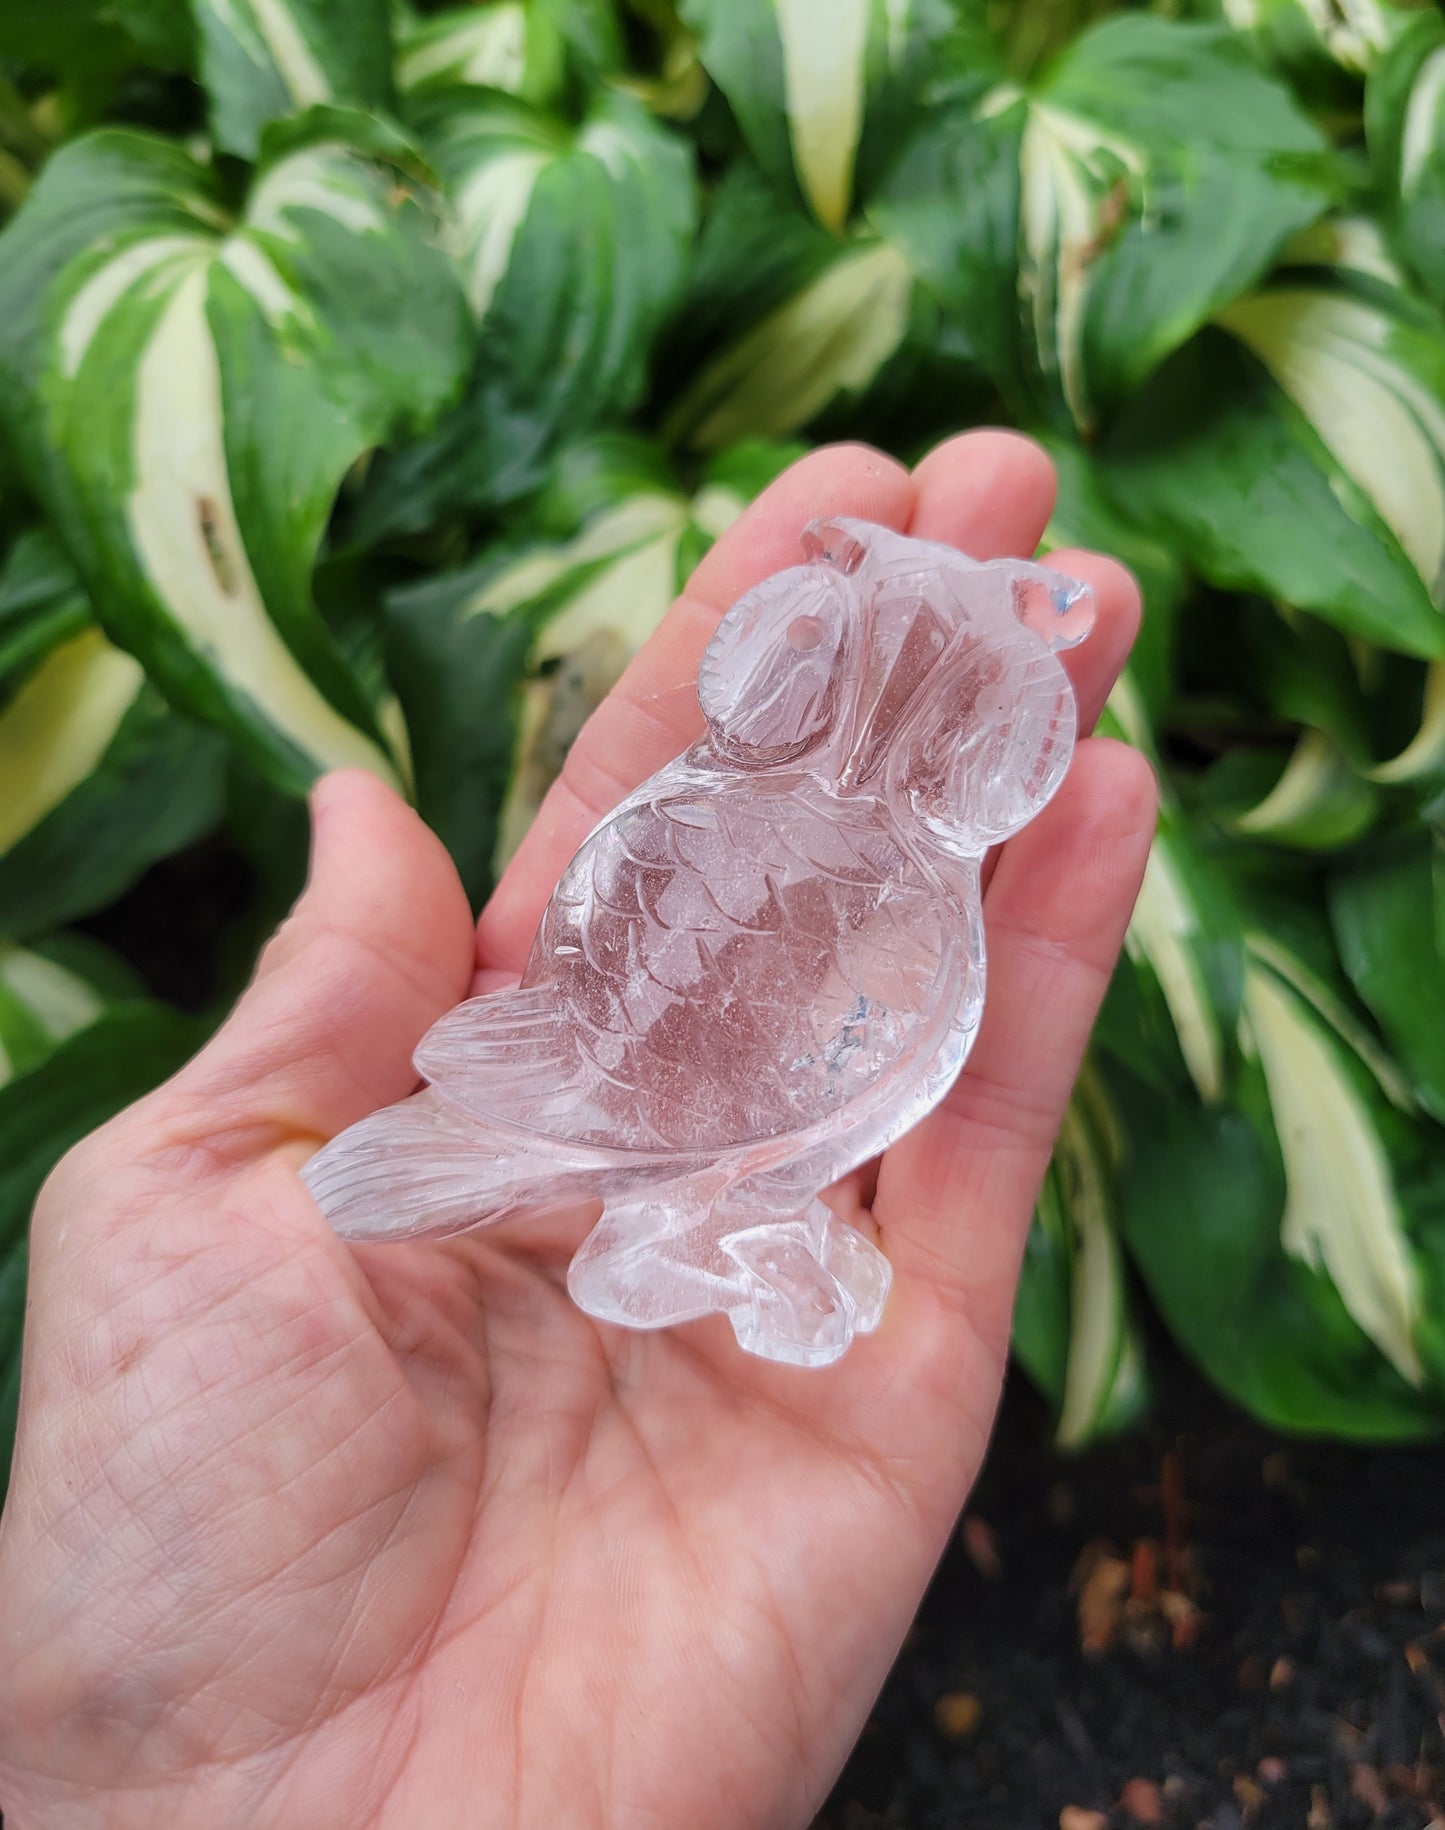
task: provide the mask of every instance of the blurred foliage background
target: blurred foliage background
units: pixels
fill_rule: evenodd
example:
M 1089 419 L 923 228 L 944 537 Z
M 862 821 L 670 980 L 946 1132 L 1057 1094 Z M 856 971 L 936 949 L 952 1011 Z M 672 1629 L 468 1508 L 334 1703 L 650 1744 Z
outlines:
M 219 1018 L 304 875 L 306 784 L 325 767 L 361 762 L 411 793 L 480 902 L 581 725 L 708 544 L 807 442 L 862 437 L 910 459 L 961 425 L 1012 422 L 1047 442 L 1061 477 L 1051 539 L 1118 552 L 1144 583 L 1146 631 L 1107 721 L 1160 767 L 1165 805 L 1143 898 L 1039 1207 L 1019 1302 L 1015 1348 L 1074 1447 L 1139 1415 L 1162 1328 L 1233 1398 L 1276 1426 L 1353 1438 L 1423 1438 L 1445 1423 L 1445 28 L 1436 8 L 1375 0 L 1221 0 L 1125 7 L 1084 0 L 516 0 L 438 9 L 380 0 L 6 0 L 0 18 L 0 1384 L 14 1412 L 29 1206 L 68 1143 L 170 1072 Z

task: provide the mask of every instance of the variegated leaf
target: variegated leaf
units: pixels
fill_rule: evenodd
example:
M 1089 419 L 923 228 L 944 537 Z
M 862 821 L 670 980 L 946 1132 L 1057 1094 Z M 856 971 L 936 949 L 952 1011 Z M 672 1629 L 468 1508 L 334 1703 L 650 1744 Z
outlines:
M 1098 1075 L 1086 1067 L 1067 1109 L 1025 1253 L 1014 1318 L 1013 1350 L 1025 1369 L 1052 1400 L 1057 1410 L 1056 1436 L 1061 1448 L 1078 1449 L 1133 1422 L 1148 1397 L 1144 1351 L 1131 1310 L 1117 1220 L 1115 1183 L 1121 1146 L 1116 1120 Z
M 1366 94 L 1366 126 L 1371 161 L 1377 173 L 1398 254 L 1440 306 L 1445 307 L 1445 20 L 1433 9 L 1419 16 L 1386 52 L 1371 75 Z
M 423 216 L 383 171 L 333 138 L 297 146 L 258 176 L 240 221 L 227 218 L 209 176 L 175 145 L 123 131 L 79 140 L 52 160 L 24 210 L 0 241 L 0 412 L 112 638 L 142 661 L 149 675 L 179 705 L 232 733 L 278 781 L 299 788 L 321 768 L 352 762 L 394 776 L 374 710 L 317 613 L 309 591 L 312 568 L 340 480 L 358 455 L 399 426 L 426 421 L 455 389 L 470 344 L 464 302 L 447 259 L 428 244 Z
M 31 528 L 19 536 L 0 571 L 0 708 L 13 694 L 31 668 L 61 642 L 80 633 L 93 621 L 91 611 L 68 558 L 48 529 Z
M 25 948 L 0 940 L 0 1088 L 38 1066 L 68 1039 L 92 1025 L 114 1000 L 141 996 L 141 982 L 125 963 L 97 943 L 81 935 L 60 933 Z
M 1222 14 L 1236 30 L 1253 36 L 1262 54 L 1308 84 L 1311 74 L 1326 65 L 1356 78 L 1372 69 L 1409 22 L 1416 8 L 1430 0 L 1212 0 L 1211 10 Z
M 376 467 L 361 518 L 366 538 L 426 525 L 445 512 L 508 503 L 540 483 L 555 442 L 632 408 L 644 389 L 654 338 L 682 283 L 696 212 L 692 153 L 689 144 L 625 96 L 604 97 L 577 128 L 494 91 L 455 89 L 419 101 L 415 114 L 428 154 L 445 181 L 452 209 L 448 236 L 480 334 L 479 352 L 463 401 L 432 437 Z
M 1392 1166 L 1388 1095 L 1400 1093 L 1395 1075 L 1382 1084 L 1376 1060 L 1365 1058 L 1351 1043 L 1360 1039 L 1355 1027 L 1289 951 L 1258 932 L 1250 937 L 1242 1015 L 1244 1047 L 1261 1063 L 1284 1163 L 1287 1193 L 1279 1237 L 1287 1254 L 1328 1275 L 1353 1320 L 1406 1382 L 1419 1387 L 1426 1377 L 1416 1339 L 1424 1315 L 1422 1282 L 1407 1224 L 1406 1206 Z
M 1165 806 L 1126 938 L 1126 957 L 1133 972 L 1152 983 L 1167 1010 L 1182 1062 L 1200 1098 L 1209 1104 L 1221 1100 L 1227 1092 L 1233 1050 L 1232 1027 L 1242 984 L 1242 937 L 1237 914 L 1222 889 L 1217 873 L 1190 842 L 1176 812 Z
M 819 221 L 841 234 L 851 212 L 856 174 L 867 157 L 867 140 L 896 132 L 902 111 L 927 75 L 930 53 L 959 26 L 955 11 L 941 0 L 681 0 L 680 13 L 699 35 L 703 63 L 726 96 L 757 160 L 776 179 L 794 179 Z
M 192 0 L 201 46 L 201 77 L 210 97 L 212 130 L 220 148 L 247 158 L 255 158 L 266 125 L 327 103 L 381 108 L 390 96 L 392 49 L 388 0 L 222 0 Z
M 554 99 L 565 78 L 565 40 L 552 9 L 540 0 L 491 0 L 487 3 L 407 18 L 398 31 L 396 85 L 407 97 L 451 86 L 476 86 L 500 90 L 542 105 Z
M 1431 663 L 1425 678 L 1419 726 L 1409 743 L 1395 755 L 1374 767 L 1369 773 L 1372 780 L 1385 785 L 1407 784 L 1445 776 L 1445 661 Z
M 1298 275 L 1226 307 L 1218 323 L 1166 367 L 1131 409 L 1108 446 L 1106 475 L 1113 495 L 1175 538 L 1190 561 L 1216 584 L 1264 592 L 1395 650 L 1431 657 L 1445 652 L 1445 341 L 1424 309 L 1376 284 Z
M 1241 836 L 1308 851 L 1336 851 L 1357 841 L 1370 829 L 1378 813 L 1379 797 L 1369 781 L 1351 763 L 1338 744 L 1325 730 L 1308 730 L 1298 740 L 1277 780 L 1263 797 L 1244 809 L 1220 813 L 1224 824 Z
M 1026 87 L 1002 83 L 978 99 L 927 115 L 870 209 L 873 219 L 972 333 L 1002 387 L 1021 400 L 1033 397 L 1087 429 L 1218 309 L 1258 278 L 1287 237 L 1320 215 L 1336 188 L 1323 139 L 1281 86 L 1254 65 L 1242 43 L 1225 31 L 1128 13 L 1088 30 Z
M 109 643 L 94 624 L 73 570 L 48 533 L 34 530 L 20 541 L 0 577 L 0 936 L 27 936 L 100 908 L 129 887 L 149 865 L 213 827 L 221 816 L 225 752 L 222 739 L 176 714 L 147 683 L 138 660 Z
M 396 593 L 388 603 L 389 662 L 411 725 L 420 808 L 451 848 L 474 899 L 480 900 L 527 830 L 582 725 L 656 626 L 703 552 L 791 454 L 778 450 L 744 453 L 688 499 L 647 456 L 628 443 L 604 450 L 601 467 L 564 491 L 584 509 L 581 525 L 564 538 L 489 557 L 472 567 Z M 487 720 L 476 717 L 477 696 L 485 689 L 494 712 Z
M 1381 1027 L 1422 1105 L 1438 1120 L 1445 1121 L 1445 851 L 1439 833 L 1419 828 L 1399 831 L 1355 855 L 1330 881 L 1329 910 L 1341 960 L 1355 989 Z
M 816 275 L 706 365 L 682 397 L 668 420 L 669 433 L 702 450 L 716 450 L 747 437 L 782 439 L 802 430 L 836 399 L 862 394 L 904 342 L 912 312 L 915 282 L 903 257 L 885 241 L 861 240 L 842 247 Z

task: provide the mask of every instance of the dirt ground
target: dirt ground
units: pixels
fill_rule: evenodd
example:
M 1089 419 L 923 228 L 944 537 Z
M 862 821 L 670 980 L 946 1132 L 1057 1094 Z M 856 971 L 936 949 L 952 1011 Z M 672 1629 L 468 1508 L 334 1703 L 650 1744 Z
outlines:
M 1445 1449 L 1365 1449 L 1286 1441 L 1241 1417 L 1183 1369 L 1174 1368 L 1154 1419 L 1140 1434 L 1070 1461 L 1051 1450 L 1044 1410 L 1020 1380 L 1011 1382 L 986 1471 L 867 1729 L 815 1830 L 1109 1830 L 1138 1824 L 1223 1830 L 1445 1829 Z

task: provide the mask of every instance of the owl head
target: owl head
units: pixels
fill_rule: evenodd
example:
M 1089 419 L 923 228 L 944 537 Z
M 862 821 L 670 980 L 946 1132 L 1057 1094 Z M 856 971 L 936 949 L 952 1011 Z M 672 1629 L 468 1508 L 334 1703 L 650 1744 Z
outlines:
M 898 818 L 916 820 L 935 841 L 959 855 L 978 855 L 1025 825 L 1050 799 L 1068 767 L 1076 732 L 1075 696 L 1057 652 L 1081 642 L 1093 624 L 1093 599 L 1087 587 L 1043 567 L 1019 560 L 975 562 L 953 549 L 856 520 L 816 522 L 804 535 L 804 563 L 771 577 L 742 598 L 721 620 L 699 672 L 699 696 L 713 751 L 722 763 L 749 771 L 808 770 L 844 792 L 883 796 Z

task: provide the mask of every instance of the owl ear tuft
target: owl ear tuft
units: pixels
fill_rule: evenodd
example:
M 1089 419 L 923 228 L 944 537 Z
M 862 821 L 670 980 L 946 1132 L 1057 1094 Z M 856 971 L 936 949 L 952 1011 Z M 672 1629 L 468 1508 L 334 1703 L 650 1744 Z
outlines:
M 854 592 L 844 576 L 831 567 L 814 563 L 791 569 L 766 580 L 746 595 L 725 615 L 707 648 L 699 671 L 698 696 L 716 748 L 734 761 L 753 767 L 786 760 L 812 746 L 831 727 L 854 618 Z

